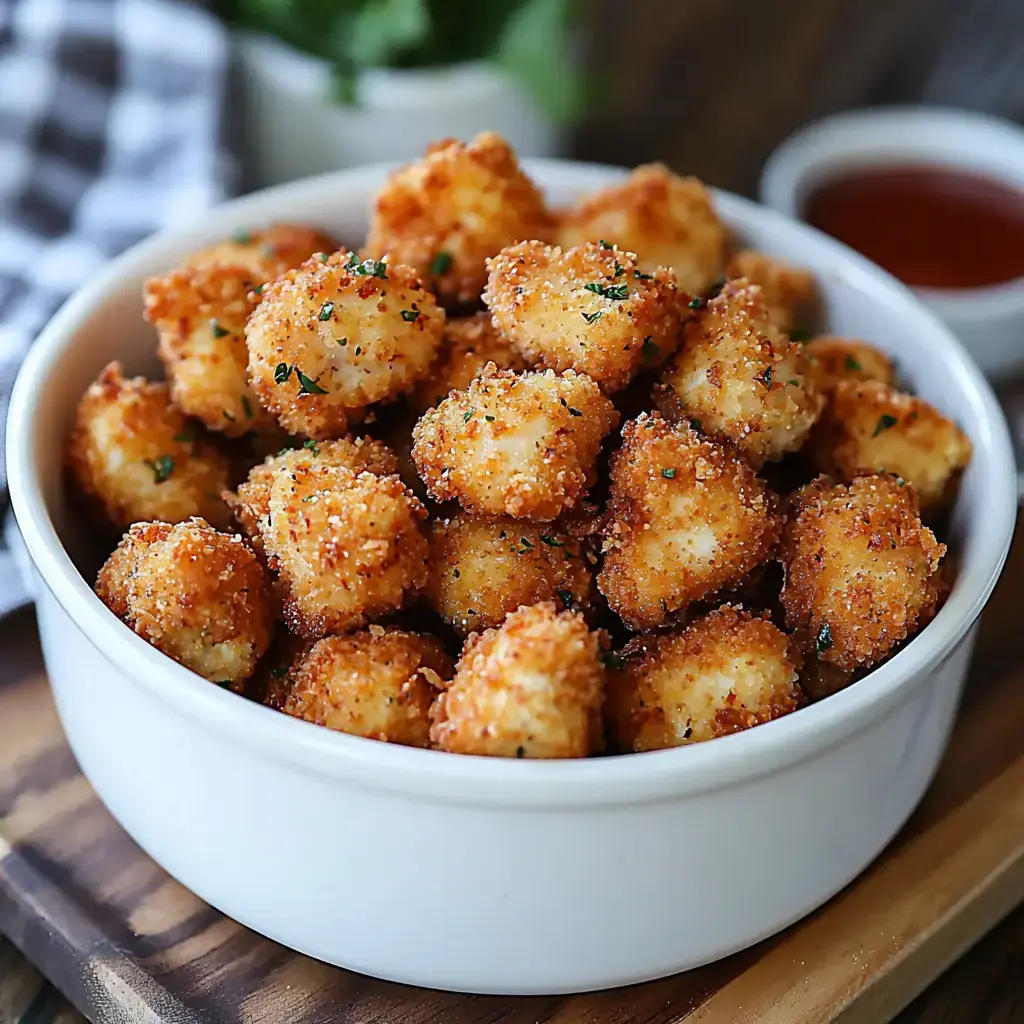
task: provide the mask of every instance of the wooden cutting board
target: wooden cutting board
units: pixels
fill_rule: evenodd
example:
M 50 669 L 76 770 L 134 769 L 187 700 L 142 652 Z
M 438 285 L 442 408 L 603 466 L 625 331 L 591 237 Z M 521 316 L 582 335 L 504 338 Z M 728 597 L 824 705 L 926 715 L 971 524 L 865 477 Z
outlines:
M 964 707 L 941 771 L 912 820 L 873 867 L 821 910 L 776 938 L 717 964 L 647 985 L 571 997 L 505 998 L 459 996 L 371 980 L 293 953 L 224 917 L 168 877 L 117 827 L 77 768 L 56 719 L 29 616 L 16 617 L 0 629 L 0 929 L 89 1017 L 106 1022 L 181 1024 L 203 1021 L 366 1024 L 669 1024 L 807 1024 L 826 1021 L 873 1024 L 889 1019 L 1024 897 L 1024 631 L 1019 625 L 1024 604 L 1024 545 L 1018 545 L 984 620 Z

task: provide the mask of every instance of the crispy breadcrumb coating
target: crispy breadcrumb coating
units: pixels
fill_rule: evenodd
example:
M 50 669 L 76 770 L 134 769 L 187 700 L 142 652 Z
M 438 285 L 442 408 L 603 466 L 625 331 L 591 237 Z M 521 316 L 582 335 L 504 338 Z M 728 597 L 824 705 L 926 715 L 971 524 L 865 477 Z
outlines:
M 191 267 L 209 266 L 238 267 L 247 270 L 256 286 L 272 281 L 285 272 L 297 267 L 316 252 L 330 253 L 335 251 L 337 244 L 329 235 L 309 226 L 289 224 L 277 224 L 262 230 L 236 232 L 234 236 L 191 254 L 184 262 Z
M 622 183 L 608 187 L 589 197 L 561 216 L 555 242 L 564 249 L 604 239 L 640 256 L 642 269 L 652 273 L 659 266 L 673 268 L 679 289 L 692 295 L 702 292 L 721 275 L 725 252 L 725 230 L 715 211 L 710 193 L 697 178 L 681 178 L 659 163 L 636 167 Z
M 761 288 L 769 319 L 781 332 L 788 333 L 810 317 L 816 293 L 816 282 L 813 274 L 808 270 L 790 265 L 783 261 L 753 250 L 742 250 L 732 255 L 726 265 L 724 274 L 728 278 L 744 278 Z
M 360 628 L 371 620 L 399 609 L 422 589 L 428 565 L 427 544 L 421 525 L 426 516 L 425 508 L 395 475 L 388 475 L 394 458 L 380 442 L 343 441 L 319 442 L 274 458 L 253 470 L 232 501 L 237 518 L 278 577 L 286 622 L 291 630 L 309 638 Z
M 791 713 L 803 702 L 797 679 L 801 658 L 792 640 L 769 621 L 727 604 L 677 632 L 636 637 L 616 659 L 623 668 L 609 672 L 606 719 L 618 750 L 638 752 L 657 750 L 700 742 L 748 729 Z
M 940 590 L 940 562 L 946 549 L 921 522 L 916 491 L 891 476 L 865 476 L 843 485 L 822 476 L 796 493 L 787 516 L 780 556 L 785 570 L 781 599 L 789 627 L 804 652 L 844 671 L 875 665 L 926 624 L 934 614 Z
M 958 425 L 921 398 L 901 392 L 881 381 L 840 380 L 831 388 L 826 408 L 809 441 L 808 452 L 816 468 L 847 481 L 862 474 L 887 472 L 900 477 L 915 488 L 923 508 L 927 510 L 944 503 L 952 494 L 960 473 L 969 463 L 972 453 L 971 441 Z
M 264 410 L 249 385 L 247 370 L 248 354 L 244 334 L 247 318 L 260 299 L 252 290 L 256 284 L 248 268 L 215 264 L 195 266 L 185 265 L 162 277 L 151 277 L 145 284 L 145 318 L 155 325 L 159 340 L 158 351 L 168 376 L 173 400 L 184 412 L 201 420 L 207 428 L 237 438 L 252 430 L 267 431 L 276 426 L 272 417 Z
M 458 753 L 517 758 L 559 758 L 586 757 L 603 747 L 601 716 L 604 678 L 598 635 L 589 631 L 581 615 L 558 611 L 552 602 L 523 607 L 509 615 L 502 626 L 469 637 L 452 680 L 431 708 L 431 743 L 444 750 Z
M 395 629 L 372 626 L 367 630 L 344 637 L 330 637 L 317 641 L 291 671 L 291 689 L 282 709 L 286 714 L 339 732 L 408 746 L 425 747 L 429 745 L 429 710 L 437 689 L 452 676 L 452 662 L 435 638 Z
M 705 438 L 684 424 L 670 426 L 658 415 L 644 414 L 624 426 L 622 447 L 612 455 L 610 496 L 604 532 L 604 561 L 597 583 L 611 607 L 631 629 L 649 629 L 664 623 L 673 612 L 738 584 L 771 556 L 781 528 L 775 498 L 747 462 L 727 447 Z
M 410 406 L 419 414 L 437 405 L 453 390 L 464 390 L 474 378 L 480 375 L 488 363 L 494 363 L 498 368 L 519 371 L 526 369 L 527 364 L 507 340 L 493 327 L 490 314 L 483 312 L 472 316 L 451 319 L 447 321 L 438 356 L 427 377 L 421 381 L 409 399 Z
M 379 259 L 385 256 L 417 269 L 444 304 L 466 304 L 478 299 L 486 279 L 485 260 L 508 245 L 526 239 L 551 240 L 554 225 L 540 191 L 520 168 L 514 153 L 506 141 L 494 132 L 483 132 L 468 144 L 448 139 L 430 146 L 423 158 L 392 173 L 374 201 L 364 255 Z
M 877 380 L 892 385 L 895 375 L 895 368 L 892 359 L 880 350 L 862 340 L 826 335 L 817 335 L 806 343 L 805 352 L 810 358 L 810 367 L 819 391 L 827 394 L 839 380 Z
M 594 482 L 596 463 L 603 437 L 618 424 L 618 413 L 590 378 L 570 370 L 558 375 L 551 371 L 518 374 L 489 367 L 464 390 L 451 393 L 438 407 L 427 411 L 414 428 L 413 459 L 434 501 L 458 500 L 466 510 L 485 515 L 507 515 L 541 522 L 552 521 L 574 504 Z
M 430 527 L 431 563 L 425 594 L 430 605 L 462 635 L 501 625 L 508 614 L 525 605 L 554 600 L 560 608 L 586 613 L 594 599 L 590 559 L 582 544 L 555 526 L 539 527 L 506 517 L 485 520 L 464 514 L 433 522 Z
M 589 375 L 608 393 L 623 389 L 639 371 L 668 357 L 675 349 L 683 314 L 672 271 L 660 267 L 644 274 L 635 255 L 608 244 L 586 243 L 565 251 L 533 240 L 507 248 L 488 261 L 489 277 L 483 297 L 493 315 L 495 325 L 531 364 L 539 364 L 557 371 L 572 369 Z
M 138 635 L 179 663 L 211 681 L 231 684 L 250 677 L 271 640 L 272 617 L 264 570 L 256 556 L 240 537 L 220 533 L 198 517 L 174 525 L 152 522 L 133 525 L 97 575 L 96 592 L 103 602 Z
M 221 496 L 228 483 L 228 460 L 204 438 L 203 429 L 172 404 L 167 384 L 149 382 L 140 377 L 124 379 L 119 362 L 106 367 L 80 400 L 68 448 L 68 466 L 81 489 L 99 504 L 112 524 L 123 529 L 139 521 L 157 520 L 174 524 L 198 515 L 217 526 L 225 526 L 231 518 Z
M 696 315 L 685 328 L 682 346 L 663 374 L 656 398 L 663 412 L 671 418 L 688 419 L 704 433 L 732 441 L 756 468 L 800 447 L 820 413 L 825 399 L 817 392 L 802 345 L 795 343 L 771 324 L 760 288 L 743 279 L 726 282 L 719 294 L 705 303 L 695 299 Z
M 289 432 L 315 438 L 337 436 L 362 418 L 367 407 L 394 398 L 412 389 L 429 371 L 443 334 L 445 316 L 413 270 L 400 264 L 363 260 L 343 250 L 328 256 L 319 254 L 267 286 L 246 327 L 251 383 L 260 400 Z

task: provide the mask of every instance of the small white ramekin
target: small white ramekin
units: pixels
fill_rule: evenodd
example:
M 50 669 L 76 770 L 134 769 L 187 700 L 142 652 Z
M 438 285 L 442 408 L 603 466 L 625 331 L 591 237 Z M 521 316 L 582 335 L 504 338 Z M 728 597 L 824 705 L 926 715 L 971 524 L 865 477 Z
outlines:
M 141 283 L 194 248 L 241 229 L 284 220 L 316 224 L 355 244 L 363 237 L 370 198 L 385 176 L 380 167 L 327 175 L 244 198 L 213 211 L 202 223 L 146 242 L 119 259 L 71 300 L 40 335 L 19 377 L 11 403 L 8 456 L 12 500 L 31 560 L 44 653 L 61 719 L 81 768 L 120 823 L 157 862 L 210 904 L 267 936 L 322 960 L 397 981 L 474 992 L 529 994 L 563 992 L 634 983 L 697 966 L 748 946 L 807 914 L 853 879 L 890 840 L 922 797 L 945 747 L 970 656 L 976 623 L 1006 556 L 1016 513 L 1013 462 L 1005 422 L 985 380 L 953 336 L 896 281 L 835 241 L 763 207 L 727 194 L 715 194 L 721 215 L 749 244 L 816 270 L 829 329 L 870 339 L 896 355 L 916 389 L 962 423 L 975 447 L 954 515 L 953 541 L 961 571 L 947 602 L 923 633 L 863 681 L 820 703 L 748 732 L 684 748 L 639 755 L 557 762 L 486 759 L 399 747 L 340 734 L 284 716 L 210 684 L 160 654 L 108 612 L 77 569 L 72 553 L 82 550 L 81 508 L 64 494 L 62 448 L 79 395 L 107 360 L 122 359 L 128 372 L 154 372 L 154 336 L 142 320 Z M 616 169 L 540 160 L 526 165 L 556 205 L 621 177 Z
M 842 113 L 811 124 L 792 135 L 777 148 L 766 163 L 760 183 L 760 198 L 764 203 L 790 217 L 801 218 L 807 198 L 818 186 L 859 169 L 912 164 L 938 166 L 987 176 L 1024 191 L 1024 128 L 998 118 L 963 110 L 917 106 L 875 108 Z M 962 289 L 914 288 L 916 296 L 940 316 L 962 341 L 986 374 L 997 379 L 1024 369 L 1024 278 L 989 287 Z

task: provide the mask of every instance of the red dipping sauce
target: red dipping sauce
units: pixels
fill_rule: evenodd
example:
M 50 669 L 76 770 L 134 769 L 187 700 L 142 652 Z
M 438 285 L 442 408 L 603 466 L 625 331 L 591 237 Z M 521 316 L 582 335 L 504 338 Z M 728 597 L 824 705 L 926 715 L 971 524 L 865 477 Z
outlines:
M 944 289 L 961 289 L 991 286 L 1024 277 L 1024 191 L 982 176 L 933 165 L 865 169 L 829 182 L 812 193 L 804 205 L 805 220 L 862 253 L 908 285 Z

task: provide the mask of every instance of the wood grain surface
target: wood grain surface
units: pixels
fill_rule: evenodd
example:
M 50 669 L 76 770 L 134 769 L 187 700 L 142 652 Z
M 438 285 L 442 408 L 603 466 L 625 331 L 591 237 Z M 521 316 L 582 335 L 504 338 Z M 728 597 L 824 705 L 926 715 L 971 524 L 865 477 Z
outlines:
M 816 1021 L 875 1022 L 891 1018 L 1024 897 L 1024 634 L 1017 623 L 1024 598 L 1024 545 L 1018 545 L 983 623 L 970 685 L 947 758 L 919 810 L 875 866 L 820 911 L 775 939 L 707 968 L 646 985 L 590 995 L 515 999 L 459 996 L 373 981 L 294 954 L 217 913 L 167 876 L 114 823 L 78 770 L 59 728 L 31 629 L 3 629 L 5 657 L 0 672 L 0 927 L 83 1012 L 95 1020 L 171 1024 L 211 1021 L 367 1024 L 374 1022 L 468 1024 L 501 1021 L 511 1024 L 667 1024 L 671 1022 L 794 1024 Z

